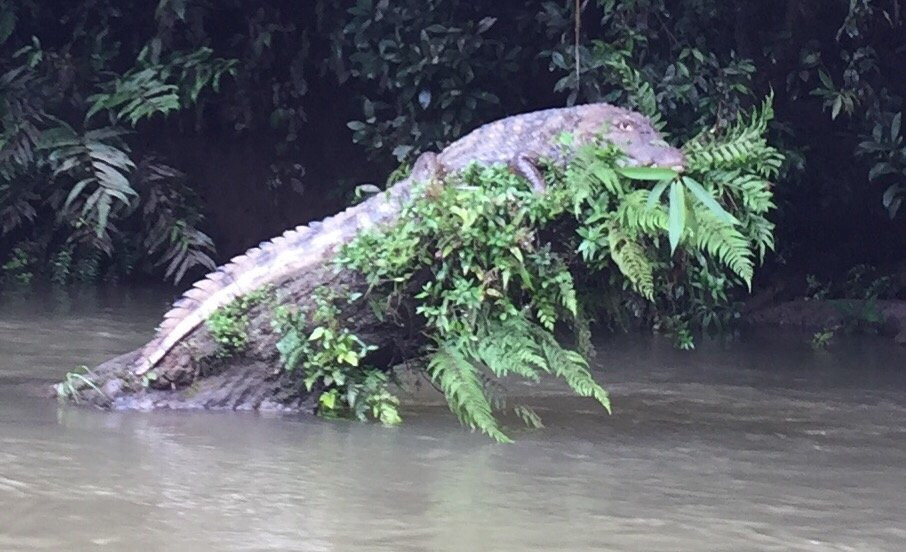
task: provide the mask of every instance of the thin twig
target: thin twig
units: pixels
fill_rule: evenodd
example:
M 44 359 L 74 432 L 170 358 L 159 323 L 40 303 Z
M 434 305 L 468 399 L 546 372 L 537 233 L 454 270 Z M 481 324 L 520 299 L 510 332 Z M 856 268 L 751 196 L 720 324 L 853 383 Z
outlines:
M 576 76 L 576 87 L 578 91 L 580 83 L 580 51 L 579 46 L 581 23 L 581 0 L 575 0 L 575 33 L 574 52 Z

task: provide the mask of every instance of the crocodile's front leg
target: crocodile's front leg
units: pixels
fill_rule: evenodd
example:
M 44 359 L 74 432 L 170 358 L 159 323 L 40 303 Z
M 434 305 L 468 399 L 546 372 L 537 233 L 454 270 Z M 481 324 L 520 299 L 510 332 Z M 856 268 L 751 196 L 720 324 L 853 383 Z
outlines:
M 542 193 L 546 191 L 546 186 L 544 178 L 537 166 L 535 160 L 529 158 L 524 156 L 519 156 L 511 163 L 510 167 L 513 172 L 527 180 L 531 185 L 534 191 L 538 193 Z

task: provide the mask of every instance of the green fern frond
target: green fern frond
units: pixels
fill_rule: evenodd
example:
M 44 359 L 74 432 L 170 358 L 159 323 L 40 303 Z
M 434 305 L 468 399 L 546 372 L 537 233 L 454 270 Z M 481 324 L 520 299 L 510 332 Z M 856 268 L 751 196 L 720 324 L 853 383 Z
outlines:
M 492 412 L 492 407 L 485 393 L 478 370 L 457 348 L 443 344 L 431 357 L 428 364 L 428 372 L 434 381 L 439 385 L 447 400 L 450 408 L 457 416 L 463 424 L 473 430 L 478 430 L 501 443 L 511 442 L 510 438 L 502 432 Z
M 516 375 L 532 381 L 539 381 L 541 372 L 551 374 L 562 379 L 579 395 L 594 398 L 610 412 L 610 404 L 604 389 L 593 380 L 583 355 L 563 348 L 550 331 L 522 316 L 515 316 L 502 321 L 484 321 L 479 324 L 479 330 L 473 339 L 451 339 L 439 345 L 429 360 L 428 372 L 444 393 L 451 409 L 465 426 L 484 433 L 501 442 L 508 442 L 509 438 L 502 432 L 493 414 L 495 403 L 499 410 L 502 406 L 500 401 L 491 400 L 497 398 L 496 386 L 485 376 L 488 372 L 496 377 Z M 541 427 L 541 418 L 526 406 L 516 406 L 513 411 L 530 427 Z
M 774 233 L 775 224 L 762 216 L 753 214 L 744 221 L 743 233 L 749 237 L 754 243 L 754 247 L 758 254 L 759 262 L 763 262 L 766 252 L 775 250 Z
M 117 207 L 126 208 L 131 206 L 138 194 L 129 181 L 128 176 L 136 166 L 118 139 L 125 132 L 115 128 L 107 128 L 89 131 L 81 135 L 67 125 L 62 125 L 45 133 L 42 147 L 50 151 L 48 159 L 52 166 L 54 178 L 65 178 L 75 181 L 63 203 L 63 211 L 76 211 L 77 215 L 91 221 L 99 238 L 107 232 L 107 225 Z
M 565 270 L 554 279 L 557 286 L 558 295 L 560 299 L 560 305 L 574 317 L 577 316 L 579 306 L 574 282 L 570 273 Z
M 479 336 L 477 345 L 474 346 L 474 356 L 499 377 L 504 377 L 510 374 L 515 374 L 532 381 L 540 380 L 539 371 L 548 372 L 547 365 L 536 342 L 532 340 L 525 327 L 527 323 L 523 317 L 514 317 L 505 321 L 486 326 L 483 333 Z
M 535 429 L 543 428 L 544 426 L 540 417 L 534 410 L 527 406 L 523 405 L 516 405 L 513 410 L 516 415 L 521 419 L 526 426 Z
M 631 234 L 638 232 L 650 236 L 655 236 L 660 234 L 668 228 L 668 214 L 665 208 L 660 204 L 648 206 L 650 191 L 646 189 L 638 189 L 627 194 L 621 198 L 616 210 L 616 220 L 624 231 Z
M 621 272 L 641 295 L 649 300 L 654 301 L 654 284 L 653 263 L 647 256 L 644 248 L 618 229 L 613 228 L 608 236 L 611 257 Z
M 757 175 L 749 174 L 743 174 L 726 180 L 726 186 L 734 188 L 738 192 L 738 196 L 741 198 L 743 207 L 747 210 L 753 213 L 762 214 L 766 213 L 776 207 L 773 201 L 773 195 L 770 182 Z
M 773 117 L 772 97 L 770 97 L 748 117 L 742 117 L 722 135 L 716 135 L 710 131 L 703 132 L 685 144 L 684 149 L 687 159 L 687 167 L 690 172 L 705 172 L 718 169 L 730 169 L 743 168 L 751 170 L 766 178 L 773 178 L 779 173 L 784 157 L 774 148 L 769 145 L 765 137 L 768 124 Z
M 563 349 L 550 334 L 538 335 L 548 364 L 554 369 L 554 374 L 563 379 L 575 393 L 581 396 L 594 398 L 600 404 L 610 413 L 611 406 L 608 394 L 593 378 L 588 369 L 588 365 L 583 357 L 574 351 Z
M 690 233 L 695 247 L 719 261 L 729 268 L 739 276 L 750 286 L 754 271 L 753 253 L 748 240 L 735 226 L 719 220 L 707 211 L 697 213 L 697 225 Z
M 624 194 L 627 190 L 625 182 L 614 169 L 617 161 L 623 154 L 615 148 L 602 148 L 590 145 L 582 147 L 576 152 L 565 172 L 564 178 L 566 187 L 583 199 L 599 196 L 603 192 L 617 196 Z

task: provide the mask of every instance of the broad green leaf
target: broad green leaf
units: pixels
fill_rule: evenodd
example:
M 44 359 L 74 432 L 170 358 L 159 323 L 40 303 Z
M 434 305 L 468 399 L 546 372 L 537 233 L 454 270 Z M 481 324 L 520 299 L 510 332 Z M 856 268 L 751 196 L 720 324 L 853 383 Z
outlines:
M 337 396 L 333 389 L 331 392 L 326 392 L 321 394 L 319 398 L 319 402 L 322 406 L 328 410 L 333 410 L 336 405 L 336 400 Z
M 690 177 L 683 176 L 682 181 L 685 185 L 701 203 L 711 211 L 720 220 L 729 224 L 739 224 L 739 221 L 732 215 L 724 209 L 700 183 Z
M 842 108 L 842 100 L 840 96 L 839 96 L 834 99 L 832 103 L 831 116 L 832 120 L 835 120 L 838 116 Z
M 91 141 L 86 145 L 92 159 L 106 163 L 121 170 L 134 168 L 134 164 L 127 154 L 123 151 L 115 147 L 103 143 Z
M 678 173 L 673 169 L 658 167 L 621 167 L 615 169 L 617 173 L 625 177 L 635 180 L 657 181 L 662 180 L 671 180 L 677 177 Z
M 881 176 L 889 174 L 894 174 L 897 172 L 895 167 L 891 164 L 887 162 L 878 162 L 872 166 L 869 172 L 869 180 L 873 181 L 874 180 Z
M 670 183 L 670 180 L 663 180 L 654 186 L 654 187 L 649 194 L 646 204 L 646 209 L 650 209 L 654 207 L 659 202 L 662 195 L 665 190 Z
M 882 197 L 882 203 L 885 208 L 889 206 L 893 201 L 897 195 L 903 191 L 899 185 L 890 185 L 885 191 Z
M 312 341 L 320 339 L 324 335 L 325 329 L 323 326 L 318 326 L 320 327 L 315 328 L 309 337 L 307 341 Z
M 888 212 L 891 219 L 895 218 L 898 211 L 903 201 L 901 197 L 896 197 L 891 203 L 888 207 Z
M 674 252 L 678 245 L 685 227 L 686 219 L 686 208 L 684 186 L 678 182 L 672 182 L 670 192 L 670 203 L 668 215 L 668 235 L 672 252 Z

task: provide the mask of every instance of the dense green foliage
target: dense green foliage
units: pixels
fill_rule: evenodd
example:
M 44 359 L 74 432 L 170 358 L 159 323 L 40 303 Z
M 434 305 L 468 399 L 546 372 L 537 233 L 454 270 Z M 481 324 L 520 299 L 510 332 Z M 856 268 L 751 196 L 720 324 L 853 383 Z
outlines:
M 692 332 L 728 330 L 737 312 L 730 303 L 731 290 L 741 283 L 750 288 L 755 266 L 774 247 L 773 224 L 766 216 L 774 208 L 770 180 L 776 177 L 783 160 L 778 151 L 767 144 L 764 138 L 773 112 L 768 102 L 749 119 L 742 118 L 718 137 L 710 133 L 699 134 L 684 145 L 688 166 L 687 172 L 673 180 L 661 180 L 648 189 L 619 177 L 658 178 L 659 174 L 609 168 L 609 160 L 594 150 L 585 149 L 564 175 L 575 205 L 588 204 L 576 210 L 581 240 L 577 249 L 593 274 L 612 263 L 638 294 L 653 303 L 654 326 L 672 334 L 682 348 L 692 347 Z M 611 319 L 623 319 L 619 308 L 611 308 Z M 608 289 L 595 289 L 595 295 L 608 295 Z M 608 284 L 615 289 L 622 287 L 611 279 Z M 672 262 L 669 253 L 682 262 Z
M 395 425 L 401 421 L 398 410 L 399 399 L 388 390 L 388 374 L 363 364 L 363 359 L 375 348 L 365 343 L 341 323 L 337 294 L 328 288 L 316 290 L 314 305 L 310 312 L 285 306 L 279 308 L 273 322 L 274 327 L 282 336 L 277 346 L 285 370 L 301 372 L 301 380 L 308 392 L 318 387 L 318 412 L 323 415 L 336 416 L 350 414 L 363 421 L 370 417 L 387 425 Z M 357 297 L 349 297 L 346 301 L 354 301 Z
M 163 53 L 150 44 L 134 55 L 132 68 L 120 74 L 110 71 L 117 53 L 106 40 L 102 28 L 93 29 L 87 20 L 74 20 L 70 40 L 58 48 L 47 48 L 37 36 L 10 54 L 0 81 L 0 213 L 1 237 L 15 246 L 16 258 L 46 272 L 53 282 L 64 283 L 71 279 L 93 280 L 101 277 L 102 263 L 113 278 L 131 271 L 137 261 L 164 266 L 164 276 L 178 280 L 193 266 L 212 267 L 213 242 L 197 228 L 202 216 L 191 188 L 187 186 L 182 173 L 157 159 L 150 150 L 134 155 L 131 146 L 133 129 L 142 121 L 195 105 L 204 90 L 218 88 L 221 78 L 235 71 L 235 62 L 214 57 L 210 49 Z M 42 13 L 37 6 L 19 5 L 17 10 L 8 2 L 2 4 L 3 14 L 0 37 L 8 48 L 17 30 Z M 4 267 L 4 272 L 24 272 Z M 102 256 L 116 260 L 103 263 Z
M 765 217 L 773 207 L 769 179 L 777 175 L 783 158 L 763 140 L 772 112 L 768 102 L 750 118 L 743 118 L 719 135 L 697 136 L 685 145 L 690 170 L 682 175 L 658 168 L 620 168 L 620 152 L 612 147 L 583 146 L 564 170 L 548 167 L 548 191 L 540 194 L 504 168 L 472 168 L 441 183 L 429 183 L 418 199 L 405 207 L 399 223 L 383 231 L 362 235 L 343 250 L 339 263 L 364 275 L 374 295 L 391 298 L 412 293 L 428 339 L 426 369 L 463 423 L 501 441 L 507 441 L 493 411 L 508 408 L 500 378 L 514 376 L 536 381 L 544 373 L 559 377 L 579 395 L 592 397 L 609 410 L 607 394 L 592 377 L 582 353 L 562 347 L 554 335 L 559 325 L 582 332 L 588 315 L 608 321 L 636 317 L 675 336 L 680 346 L 691 347 L 693 332 L 711 324 L 715 306 L 726 306 L 728 291 L 736 285 L 750 285 L 755 265 L 773 245 L 773 224 Z M 515 404 L 509 407 L 530 426 L 540 425 L 541 420 L 528 406 Z M 612 299 L 602 306 L 579 298 L 593 295 Z M 571 142 L 568 134 L 561 137 L 565 148 Z
M 897 0 L 767 0 L 763 2 L 700 0 L 600 0 L 580 2 L 547 0 L 518 3 L 474 2 L 463 0 L 359 0 L 347 3 L 280 0 L 249 4 L 238 0 L 78 1 L 61 6 L 35 0 L 2 0 L 0 7 L 0 256 L 4 285 L 41 275 L 58 283 L 148 272 L 178 280 L 195 267 L 211 267 L 214 250 L 210 235 L 254 234 L 254 224 L 219 221 L 217 228 L 206 229 L 205 210 L 225 208 L 217 192 L 223 185 L 242 186 L 246 194 L 275 196 L 284 188 L 303 194 L 364 178 L 377 182 L 399 161 L 410 161 L 421 151 L 437 149 L 480 123 L 511 113 L 556 104 L 604 100 L 632 107 L 656 117 L 676 142 L 686 142 L 710 126 L 718 130 L 734 125 L 738 112 L 774 90 L 777 117 L 770 130 L 789 160 L 779 180 L 780 244 L 784 262 L 838 265 L 839 274 L 857 262 L 885 262 L 906 242 L 902 216 L 891 222 L 902 202 L 906 164 L 902 117 L 906 80 L 899 69 L 906 44 L 902 11 Z M 219 143 L 263 143 L 269 146 L 256 182 L 218 181 L 201 146 L 215 140 Z M 368 157 L 371 164 L 335 163 L 337 155 Z M 269 236 L 251 235 L 246 244 Z M 880 233 L 889 240 L 866 240 Z
M 261 289 L 238 298 L 225 306 L 218 309 L 206 320 L 206 326 L 210 334 L 219 346 L 217 356 L 223 358 L 243 352 L 249 344 L 250 338 L 248 334 L 250 310 L 263 303 L 269 303 L 274 294 L 271 286 L 267 286 Z

